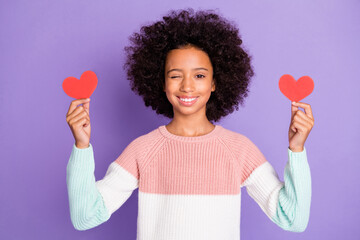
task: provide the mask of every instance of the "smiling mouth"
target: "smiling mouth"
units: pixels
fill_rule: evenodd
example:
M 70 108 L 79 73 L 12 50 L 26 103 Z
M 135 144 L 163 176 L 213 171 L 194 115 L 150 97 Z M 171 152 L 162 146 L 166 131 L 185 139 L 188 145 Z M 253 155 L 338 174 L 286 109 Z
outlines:
M 184 98 L 176 97 L 178 98 L 180 103 L 185 106 L 190 106 L 192 105 L 197 101 L 198 97 L 190 98 Z M 188 99 L 190 100 L 187 100 Z

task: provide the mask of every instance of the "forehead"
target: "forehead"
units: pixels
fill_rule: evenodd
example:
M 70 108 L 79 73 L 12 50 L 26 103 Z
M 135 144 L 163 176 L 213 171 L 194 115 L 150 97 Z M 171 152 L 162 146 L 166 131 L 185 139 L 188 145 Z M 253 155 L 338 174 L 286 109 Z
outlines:
M 211 62 L 206 52 L 203 51 L 199 49 L 192 47 L 191 48 L 175 49 L 169 51 L 166 58 L 166 62 L 165 67 L 168 68 L 185 68 L 204 67 L 211 68 Z

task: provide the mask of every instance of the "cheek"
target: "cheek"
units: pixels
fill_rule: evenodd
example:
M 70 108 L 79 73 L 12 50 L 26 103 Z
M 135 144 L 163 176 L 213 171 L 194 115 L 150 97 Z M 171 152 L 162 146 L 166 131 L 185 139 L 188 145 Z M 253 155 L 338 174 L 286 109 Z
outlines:
M 208 94 L 211 93 L 212 88 L 211 85 L 202 85 L 197 87 L 199 93 L 200 92 L 204 94 Z
M 166 89 L 166 95 L 167 99 L 170 103 L 174 103 L 176 101 L 175 97 L 176 99 L 176 96 L 174 96 L 173 92 L 168 89 Z
M 176 94 L 174 93 L 177 92 L 178 86 L 175 84 L 167 84 L 165 90 L 168 97 L 173 97 L 172 95 Z

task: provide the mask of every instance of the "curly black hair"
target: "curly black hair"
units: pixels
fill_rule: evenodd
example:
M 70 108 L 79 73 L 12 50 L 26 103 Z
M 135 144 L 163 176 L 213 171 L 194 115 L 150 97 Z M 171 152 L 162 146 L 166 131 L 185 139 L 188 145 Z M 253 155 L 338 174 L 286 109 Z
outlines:
M 230 22 L 217 14 L 212 10 L 199 10 L 196 14 L 192 8 L 188 8 L 183 10 L 171 10 L 169 14 L 163 17 L 163 21 L 158 21 L 150 25 L 142 26 L 139 33 L 135 33 L 128 38 L 134 45 L 124 47 L 127 57 L 126 61 L 123 67 L 127 72 L 128 79 L 130 82 L 131 88 L 137 95 L 142 96 L 146 106 L 151 106 L 154 111 L 155 109 L 157 114 L 161 114 L 169 118 L 173 118 L 174 114 L 172 105 L 168 100 L 166 94 L 163 90 L 165 82 L 165 63 L 168 52 L 173 49 L 178 49 L 189 44 L 202 50 L 208 54 L 213 67 L 213 76 L 215 83 L 216 90 L 211 95 L 206 105 L 206 116 L 210 122 L 219 121 L 221 117 L 228 115 L 234 111 L 234 107 L 238 110 L 238 104 L 244 105 L 244 99 L 248 96 L 250 79 L 254 74 L 251 64 L 251 56 L 240 46 L 242 43 L 236 23 L 231 24 Z

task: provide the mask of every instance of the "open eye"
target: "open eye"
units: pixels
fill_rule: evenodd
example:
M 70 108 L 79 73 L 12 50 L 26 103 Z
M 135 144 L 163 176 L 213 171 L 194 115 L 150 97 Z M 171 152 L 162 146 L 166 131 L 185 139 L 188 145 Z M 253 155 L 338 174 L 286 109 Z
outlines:
M 205 76 L 201 74 L 199 74 L 195 76 L 203 76 L 200 78 L 204 78 Z

